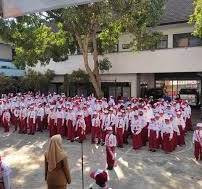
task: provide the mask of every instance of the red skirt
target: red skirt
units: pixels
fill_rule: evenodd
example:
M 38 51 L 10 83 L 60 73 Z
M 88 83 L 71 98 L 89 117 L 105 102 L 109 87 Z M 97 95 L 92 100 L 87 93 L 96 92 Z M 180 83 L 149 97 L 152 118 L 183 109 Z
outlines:
M 178 144 L 178 140 L 177 142 L 178 138 L 177 135 L 178 137 L 177 132 L 174 131 L 172 140 L 173 144 L 173 149 L 174 151 Z
M 117 128 L 116 130 L 117 142 L 118 146 L 122 147 L 123 145 L 123 131 L 124 133 L 123 128 Z
M 29 122 L 28 120 L 29 126 L 29 134 L 35 134 L 36 130 L 36 124 L 32 121 L 34 121 L 33 118 L 29 118 Z
M 51 137 L 57 134 L 57 128 L 55 124 L 55 120 L 54 119 L 50 119 L 49 122 L 49 136 Z
M 141 132 L 142 141 L 142 145 L 145 146 L 146 146 L 146 144 L 148 140 L 148 123 L 147 126 L 144 127 Z
M 170 135 L 169 133 L 165 133 L 163 134 L 162 145 L 162 149 L 166 152 L 172 152 L 173 150 L 173 140 L 170 141 L 169 139 Z
M 158 149 L 159 147 L 159 139 L 157 138 L 156 131 L 154 130 L 150 130 L 150 135 L 148 139 L 149 139 L 149 149 Z
M 140 132 L 138 135 L 133 134 L 132 138 L 133 142 L 133 149 L 136 149 L 134 150 L 141 148 L 142 146 L 142 136 Z
M 4 132 L 9 132 L 9 129 L 10 125 L 8 121 L 6 120 L 4 121 L 3 122 Z
M 67 132 L 67 139 L 72 141 L 73 139 L 74 141 L 75 136 L 76 138 L 75 129 L 73 125 L 73 121 L 72 120 L 68 120 L 67 123 L 67 129 L 68 127 Z
M 189 131 L 193 130 L 192 129 L 192 123 L 191 118 L 187 118 L 189 119 L 186 119 L 186 129 L 185 127 L 186 132 Z
M 115 164 L 115 147 L 110 147 L 106 146 L 106 154 L 107 158 L 106 156 L 107 162 L 108 167 L 109 167 L 113 168 Z
M 195 146 L 194 151 L 194 155 L 197 161 L 198 160 L 202 160 L 202 147 L 199 142 L 196 141 L 194 142 Z
M 101 132 L 99 127 L 92 127 L 91 132 L 92 134 L 91 139 L 93 143 L 95 143 L 95 139 L 98 138 L 96 139 L 101 140 Z
M 58 118 L 57 121 L 57 134 L 61 134 L 59 135 L 64 136 L 64 131 L 62 127 L 63 127 L 62 123 L 62 119 L 60 118 Z
M 182 126 L 179 126 L 180 135 L 178 137 L 178 145 L 181 145 L 179 146 L 184 145 L 185 145 L 185 135 L 184 137 L 185 134 L 183 129 Z
M 20 122 L 20 128 L 19 132 L 22 133 L 27 133 L 27 118 L 23 118 L 25 119 L 21 119 Z
M 82 128 L 80 127 L 79 127 L 77 132 L 77 134 L 78 132 L 79 142 L 83 142 L 83 141 L 85 138 L 85 134 Z
M 91 132 L 92 123 L 91 119 L 91 115 L 88 116 L 84 118 L 86 126 L 86 134 L 90 134 Z

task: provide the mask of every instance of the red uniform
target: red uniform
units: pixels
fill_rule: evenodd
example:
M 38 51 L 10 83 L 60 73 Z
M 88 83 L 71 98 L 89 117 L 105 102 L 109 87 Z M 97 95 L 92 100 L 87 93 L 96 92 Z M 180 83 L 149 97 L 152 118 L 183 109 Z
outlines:
M 133 118 L 131 122 L 131 131 L 133 135 L 132 134 L 133 145 L 133 149 L 137 150 L 138 149 L 142 147 L 142 137 L 141 133 L 142 129 L 140 122 L 140 119 L 139 121 L 138 117 L 134 118 Z
M 111 133 L 110 133 L 108 134 L 107 135 L 105 140 L 106 150 L 106 154 L 107 158 L 106 156 L 107 161 L 108 169 L 111 169 L 109 170 L 113 169 L 113 168 L 115 164 L 115 148 L 117 145 L 117 143 L 116 136 Z
M 66 120 L 66 128 L 67 126 L 66 135 L 67 139 L 71 141 L 72 142 L 73 142 L 76 136 L 76 116 L 73 111 L 69 110 L 71 111 L 67 113 Z
M 99 117 L 97 116 L 98 117 L 94 117 L 92 120 L 92 127 L 91 131 L 92 135 L 91 138 L 91 142 L 93 143 L 97 142 L 95 141 L 97 138 L 99 143 L 101 139 L 101 122 Z
M 167 153 L 172 152 L 173 150 L 173 127 L 171 123 L 165 123 L 162 127 L 161 133 L 162 141 L 162 149 Z
M 30 110 L 32 111 L 28 112 L 28 116 L 27 120 L 29 129 L 29 134 L 30 134 L 34 135 L 36 131 L 36 114 L 35 110 Z
M 25 108 L 21 110 L 20 115 L 20 126 L 19 124 L 20 127 L 19 132 L 22 133 L 27 133 L 27 109 Z
M 4 132 L 9 132 L 9 128 L 11 123 L 11 116 L 9 111 L 5 111 L 3 114 L 2 121 L 3 119 L 3 122 Z
M 148 130 L 149 147 L 150 150 L 155 150 L 159 148 L 159 132 L 160 128 L 159 128 L 158 124 L 155 123 L 155 121 L 156 120 L 152 121 L 149 123 Z
M 122 116 L 121 114 L 119 115 L 120 117 L 118 117 L 116 123 L 115 128 L 117 139 L 117 146 L 122 148 L 123 146 L 123 136 L 126 123 L 125 122 L 124 117 L 121 117 Z
M 56 119 L 56 115 L 54 111 L 50 111 L 52 112 L 49 112 L 47 120 L 48 124 L 49 132 L 49 136 L 51 137 L 57 134 Z
M 83 142 L 84 138 L 85 140 L 85 136 L 86 126 L 84 118 L 81 116 L 79 116 L 78 120 L 77 118 L 76 126 L 77 134 L 79 138 L 79 141 L 80 143 Z
M 198 160 L 202 160 L 202 130 L 195 130 L 193 135 L 194 149 L 194 155 L 197 161 Z M 202 128 L 201 125 L 200 127 Z

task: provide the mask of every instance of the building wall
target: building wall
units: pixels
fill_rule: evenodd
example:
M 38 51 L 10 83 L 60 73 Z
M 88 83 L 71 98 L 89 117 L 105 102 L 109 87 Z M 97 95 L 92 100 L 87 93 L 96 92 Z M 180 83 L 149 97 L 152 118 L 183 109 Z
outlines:
M 159 26 L 154 29 L 154 31 L 156 31 L 160 32 L 164 35 L 168 35 L 168 48 L 173 48 L 173 34 L 188 33 L 192 33 L 194 29 L 192 25 L 188 25 L 187 23 L 183 23 L 181 24 L 177 24 L 169 25 Z M 131 34 L 127 33 L 123 35 L 122 35 L 119 40 L 119 51 L 123 52 L 127 52 L 131 50 L 132 49 L 124 49 L 121 47 L 125 44 L 129 44 L 131 41 L 133 37 Z
M 151 51 L 132 52 L 131 49 L 123 49 L 123 45 L 131 43 L 132 35 L 128 34 L 125 34 L 120 37 L 119 44 L 119 52 L 105 55 L 105 57 L 108 57 L 112 64 L 112 69 L 101 76 L 103 82 L 112 82 L 116 80 L 118 82 L 131 82 L 131 96 L 139 96 L 138 92 L 140 87 L 140 82 L 146 82 L 148 87 L 151 88 L 155 87 L 155 82 L 154 73 L 167 73 L 198 72 L 202 72 L 202 67 L 201 63 L 202 55 L 202 47 L 175 48 L 173 48 L 173 35 L 183 33 L 191 33 L 193 30 L 193 26 L 183 23 L 184 24 L 179 24 L 159 26 L 153 30 L 162 32 L 164 35 L 168 35 L 168 48 Z M 75 70 L 81 69 L 85 70 L 83 59 L 82 55 L 71 55 L 68 60 L 63 62 L 57 63 L 51 61 L 50 64 L 44 67 L 39 64 L 36 66 L 36 70 L 43 72 L 47 70 L 47 69 L 54 70 L 57 76 L 53 82 L 62 82 L 62 75 L 67 73 L 71 73 Z M 90 67 L 93 67 L 93 59 L 91 54 L 89 54 L 89 61 Z M 102 57 L 98 57 L 101 59 Z
M 126 74 L 131 73 L 129 74 L 136 73 L 156 73 L 189 72 L 201 72 L 202 70 L 201 62 L 202 56 L 201 51 L 202 53 L 202 47 L 192 47 L 188 48 L 183 48 L 167 49 L 151 51 L 146 51 L 134 53 L 135 52 L 128 52 L 114 53 L 106 55 L 112 63 L 112 69 L 108 72 L 104 74 Z M 54 70 L 57 75 L 63 75 L 67 73 L 71 73 L 75 70 L 81 69 L 85 70 L 81 54 L 80 55 L 69 56 L 69 60 L 63 62 L 57 63 L 52 62 L 48 65 L 46 67 L 42 67 L 39 65 L 36 66 L 36 70 L 43 72 L 49 69 Z M 89 62 L 92 67 L 92 62 L 92 55 L 89 55 Z
M 0 59 L 3 60 L 7 60 L 11 61 L 12 59 L 12 49 L 10 45 L 0 43 Z
M 187 24 L 176 24 L 174 25 L 160 26 L 155 29 L 159 31 L 168 36 L 168 49 L 163 49 L 159 50 L 149 51 L 134 52 L 127 50 L 122 49 L 122 45 L 130 43 L 131 35 L 127 34 L 123 35 L 120 39 L 119 46 L 119 52 L 105 55 L 105 57 L 108 57 L 112 63 L 112 68 L 107 74 L 117 74 L 140 73 L 154 73 L 177 72 L 195 72 L 202 71 L 201 61 L 202 55 L 201 56 L 202 47 L 177 48 L 173 48 L 173 34 L 182 33 L 188 33 L 193 31 L 193 27 Z M 37 64 L 36 69 L 40 71 L 44 71 L 48 69 L 54 70 L 57 75 L 63 75 L 67 73 L 70 73 L 75 70 L 82 69 L 86 70 L 84 67 L 82 55 L 74 55 L 69 57 L 69 60 L 63 62 L 57 63 L 52 62 L 45 67 L 38 65 Z M 93 62 L 92 55 L 89 53 L 89 62 L 92 68 Z

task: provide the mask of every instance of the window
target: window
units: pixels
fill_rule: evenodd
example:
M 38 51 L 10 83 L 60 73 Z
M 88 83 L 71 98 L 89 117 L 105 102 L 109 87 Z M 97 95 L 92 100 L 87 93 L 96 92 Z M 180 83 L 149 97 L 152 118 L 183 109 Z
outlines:
M 122 44 L 122 49 L 127 50 L 125 49 L 130 49 L 130 44 Z
M 180 47 L 184 48 L 182 47 L 191 47 L 202 46 L 202 39 L 198 38 L 194 36 L 190 33 L 186 33 L 182 34 L 174 34 L 173 37 L 173 47 L 175 48 Z
M 119 51 L 119 45 L 117 43 L 115 46 L 111 48 L 108 52 L 111 53 L 115 53 Z
M 3 69 L 13 69 L 7 66 L 1 66 L 0 68 Z
M 163 36 L 160 40 L 160 41 L 157 45 L 157 49 L 164 49 L 168 48 L 168 35 Z

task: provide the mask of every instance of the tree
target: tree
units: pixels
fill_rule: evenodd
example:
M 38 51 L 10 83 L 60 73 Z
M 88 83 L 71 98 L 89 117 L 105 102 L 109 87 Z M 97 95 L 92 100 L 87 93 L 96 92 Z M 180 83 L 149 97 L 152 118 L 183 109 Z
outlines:
M 19 84 L 18 80 L 14 79 L 13 78 L 1 75 L 0 78 L 0 94 L 14 93 L 18 92 Z
M 195 5 L 195 9 L 193 14 L 190 18 L 190 21 L 188 21 L 192 24 L 194 24 L 194 35 L 202 38 L 202 0 L 195 0 L 194 5 Z
M 51 81 L 54 77 L 54 72 L 50 70 L 48 70 L 43 74 L 30 69 L 30 70 L 27 71 L 26 75 L 22 78 L 20 82 L 21 82 L 21 88 L 20 86 L 21 91 L 30 91 L 35 92 L 39 91 L 43 93 L 46 93 L 50 87 Z
M 153 32 L 151 28 L 157 25 L 163 10 L 164 0 L 146 0 L 142 1 L 138 0 L 103 0 L 103 1 L 86 5 L 75 6 L 57 10 L 40 13 L 28 16 L 21 17 L 13 20 L 1 20 L 0 27 L 1 25 L 0 32 L 5 40 L 11 41 L 16 49 L 15 63 L 20 67 L 24 67 L 25 65 L 34 66 L 39 61 L 43 64 L 48 64 L 50 60 L 59 61 L 67 59 L 69 54 L 74 53 L 76 49 L 80 48 L 83 58 L 83 63 L 98 97 L 102 96 L 99 64 L 100 60 L 103 64 L 107 60 L 101 61 L 99 55 L 103 55 L 115 46 L 118 42 L 120 35 L 125 32 L 129 32 L 134 36 L 131 42 L 131 46 L 136 51 L 144 49 L 150 49 L 157 45 L 160 34 L 156 32 Z M 92 69 L 89 65 L 89 43 L 92 43 L 93 67 Z

